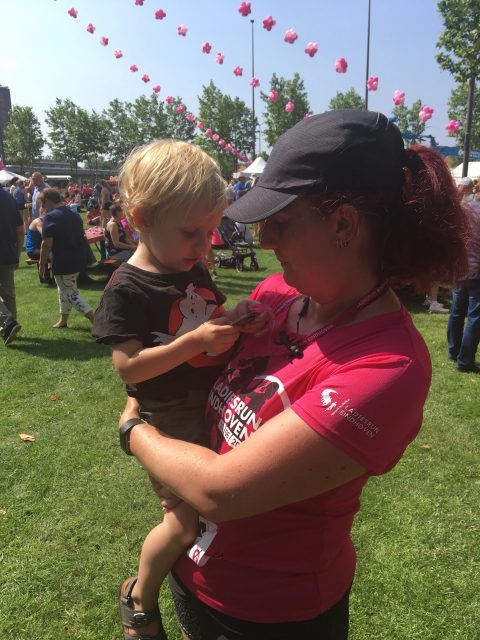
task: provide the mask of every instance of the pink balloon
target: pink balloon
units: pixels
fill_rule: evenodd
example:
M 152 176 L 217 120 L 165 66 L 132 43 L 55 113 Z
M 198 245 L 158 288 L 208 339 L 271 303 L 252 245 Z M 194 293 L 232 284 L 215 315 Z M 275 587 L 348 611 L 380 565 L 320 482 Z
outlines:
M 259 87 L 260 83 L 259 79 L 255 77 L 254 76 L 251 80 L 250 85 L 254 88 L 255 88 Z
M 131 72 L 135 73 L 136 71 L 137 73 L 138 69 L 137 65 L 133 64 L 129 67 L 129 68 Z
M 148 75 L 146 74 L 144 74 L 141 78 L 141 80 L 145 83 L 151 82 L 150 81 L 150 79 Z
M 123 54 L 121 50 L 115 50 L 114 53 L 115 58 L 119 59 L 123 57 Z
M 239 66 L 236 66 L 233 71 L 233 73 L 237 76 L 242 76 L 243 72 L 243 68 Z
M 447 131 L 449 135 L 453 135 L 459 131 L 460 127 L 460 122 L 457 120 L 451 120 L 444 126 Z
M 186 25 L 180 24 L 177 28 L 178 35 L 181 36 L 185 37 L 187 33 L 188 29 Z
M 69 9 L 67 13 L 73 18 L 76 19 L 78 15 L 78 11 L 74 8 L 73 7 Z
M 165 98 L 165 102 L 168 104 L 172 103 L 174 99 L 173 96 L 168 96 Z
M 108 46 L 109 42 L 109 41 L 108 37 L 103 36 L 100 41 L 100 44 L 103 46 Z
M 186 109 L 184 105 L 182 104 L 180 104 L 176 106 L 176 109 L 177 113 L 181 114 L 185 112 Z
M 208 128 L 207 128 L 205 132 L 205 136 L 210 137 L 211 137 L 213 132 L 212 133 L 212 129 Z
M 376 91 L 378 87 L 378 77 L 372 76 L 368 78 L 367 83 L 366 82 L 368 91 Z
M 249 2 L 243 1 L 238 9 L 238 12 L 244 17 L 248 16 L 251 12 L 251 3 Z
M 348 66 L 348 64 L 344 57 L 336 60 L 335 65 L 335 71 L 338 73 L 346 73 Z
M 135 0 L 135 5 L 138 6 L 143 6 L 144 0 Z
M 153 92 L 157 94 L 160 93 L 161 89 L 161 86 L 157 84 L 152 87 Z
M 419 113 L 419 116 L 422 122 L 425 123 L 431 118 L 434 112 L 434 109 L 426 105 L 424 106 L 423 106 Z
M 220 147 L 224 147 L 226 143 L 226 142 L 222 137 L 218 142 L 218 143 Z
M 186 115 L 187 120 L 190 120 L 188 121 L 193 122 L 195 120 L 195 116 L 192 114 L 190 113 Z
M 295 106 L 293 102 L 289 101 L 286 105 L 285 107 L 285 111 L 291 113 L 289 112 L 293 112 L 295 110 Z
M 278 98 L 278 93 L 276 90 L 272 90 L 269 94 L 268 96 L 268 100 L 271 101 L 276 101 Z
M 271 17 L 273 16 L 269 16 L 263 20 L 263 28 L 267 30 L 267 31 L 271 31 L 274 25 L 275 27 L 276 21 Z
M 155 12 L 155 19 L 158 20 L 163 20 L 166 16 L 167 14 L 161 9 L 160 9 Z
M 93 34 L 96 28 L 95 27 L 93 24 L 89 23 L 86 28 L 86 31 L 91 34 Z
M 298 39 L 298 36 L 296 32 L 292 27 L 285 32 L 284 39 L 285 42 L 292 44 Z
M 204 123 L 201 121 L 197 121 L 197 127 L 202 130 L 204 127 Z
M 305 53 L 311 57 L 312 59 L 318 51 L 318 43 L 316 42 L 309 42 L 306 48 L 305 49 Z
M 216 62 L 221 65 L 223 64 L 224 60 L 224 54 L 222 53 L 217 53 L 216 58 Z
M 403 92 L 398 89 L 394 91 L 393 97 L 393 101 L 396 107 L 397 106 L 404 104 L 405 98 L 405 92 Z
M 209 54 L 212 48 L 211 44 L 209 42 L 205 42 L 202 46 L 202 52 L 208 54 Z
M 232 147 L 230 143 L 227 143 L 225 146 L 225 150 L 229 152 L 233 151 L 232 150 Z
M 216 133 L 212 135 L 212 140 L 216 142 L 218 142 L 220 138 L 219 134 Z

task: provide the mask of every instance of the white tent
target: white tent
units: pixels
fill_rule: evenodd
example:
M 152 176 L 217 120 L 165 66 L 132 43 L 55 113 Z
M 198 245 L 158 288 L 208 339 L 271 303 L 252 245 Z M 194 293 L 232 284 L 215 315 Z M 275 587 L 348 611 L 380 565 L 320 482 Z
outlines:
M 6 169 L 0 169 L 0 184 L 8 184 L 14 177 L 18 177 L 20 180 L 25 181 L 26 179 L 25 177 L 10 171 Z
M 250 165 L 241 172 L 241 175 L 245 175 L 254 176 L 259 175 L 263 172 L 266 165 L 266 162 L 262 156 L 258 156 Z
M 471 179 L 480 177 L 480 161 L 475 162 L 468 162 L 468 177 L 473 178 Z M 456 167 L 451 171 L 452 175 L 456 180 L 461 179 L 462 175 L 462 171 L 463 163 L 462 163 Z

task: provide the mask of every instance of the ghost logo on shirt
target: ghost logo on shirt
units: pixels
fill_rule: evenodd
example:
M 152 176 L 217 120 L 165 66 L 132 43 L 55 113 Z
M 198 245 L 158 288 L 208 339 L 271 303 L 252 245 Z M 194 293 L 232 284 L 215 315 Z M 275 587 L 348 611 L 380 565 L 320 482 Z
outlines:
M 169 330 L 171 335 L 179 336 L 189 332 L 196 328 L 211 318 L 217 308 L 217 305 L 214 293 L 207 289 L 197 288 L 190 282 L 185 291 L 185 296 L 176 301 L 172 306 L 169 321 Z

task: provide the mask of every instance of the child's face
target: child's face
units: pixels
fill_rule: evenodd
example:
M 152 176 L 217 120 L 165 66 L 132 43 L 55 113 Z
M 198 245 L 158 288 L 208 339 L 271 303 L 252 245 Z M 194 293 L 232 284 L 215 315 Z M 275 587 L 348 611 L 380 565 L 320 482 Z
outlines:
M 223 203 L 220 207 L 213 211 L 205 207 L 200 206 L 194 207 L 186 219 L 179 216 L 172 215 L 150 228 L 146 241 L 151 251 L 156 259 L 168 273 L 183 272 L 189 271 L 196 263 L 204 259 L 210 249 L 213 232 L 220 222 L 225 205 Z

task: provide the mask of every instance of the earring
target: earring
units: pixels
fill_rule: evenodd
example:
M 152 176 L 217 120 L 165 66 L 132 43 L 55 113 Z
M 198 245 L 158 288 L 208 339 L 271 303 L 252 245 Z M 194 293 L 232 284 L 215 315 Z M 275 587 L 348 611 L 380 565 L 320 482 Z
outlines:
M 346 248 L 349 244 L 349 240 L 341 240 L 337 239 L 336 242 L 336 247 L 339 249 Z

